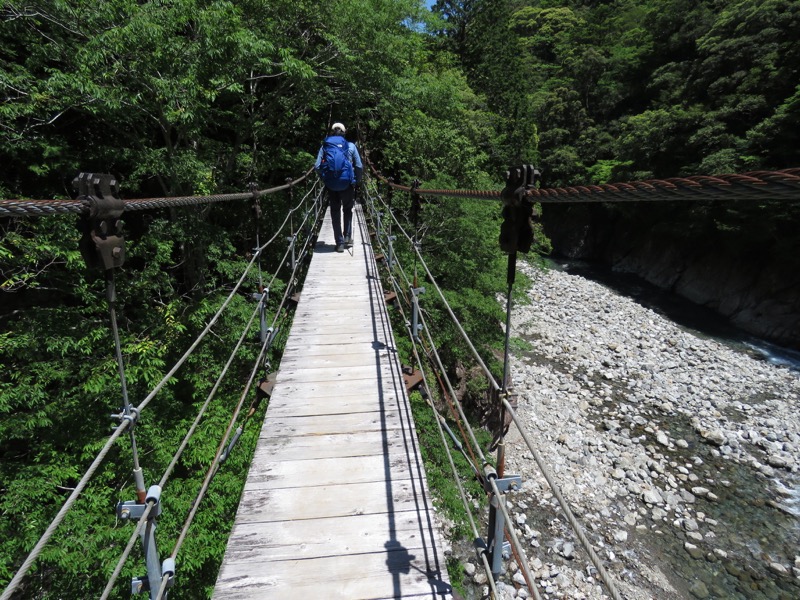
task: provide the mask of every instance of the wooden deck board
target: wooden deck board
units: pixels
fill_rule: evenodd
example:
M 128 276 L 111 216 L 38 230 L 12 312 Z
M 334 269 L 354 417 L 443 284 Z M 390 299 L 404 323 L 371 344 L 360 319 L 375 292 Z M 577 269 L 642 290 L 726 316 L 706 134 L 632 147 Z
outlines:
M 292 438 L 278 438 L 274 437 L 262 438 L 258 447 L 274 460 L 291 460 L 299 453 L 307 459 L 364 456 L 369 456 L 386 451 L 390 454 L 406 451 L 404 431 L 396 430 L 353 433 L 343 433 L 325 434 Z
M 284 354 L 282 364 L 295 365 L 304 365 L 304 368 L 347 367 L 375 367 L 377 360 L 388 355 L 388 351 L 365 350 L 342 353 L 329 346 L 323 346 L 324 351 L 309 353 L 303 356 L 298 356 L 296 351 L 288 355 Z
M 259 562 L 264 558 L 277 560 L 319 558 L 333 555 L 360 554 L 371 552 L 385 544 L 390 540 L 395 540 L 406 548 L 419 548 L 421 539 L 420 524 L 415 511 L 405 511 L 395 513 L 395 518 L 390 524 L 384 513 L 288 522 L 279 521 L 241 525 L 239 544 L 232 551 L 238 562 Z
M 322 413 L 315 415 L 292 416 L 288 417 L 283 415 L 272 417 L 266 427 L 262 428 L 261 438 L 268 437 L 274 439 L 287 437 L 312 436 L 341 433 L 358 433 L 399 429 L 408 425 L 402 421 L 402 415 L 397 411 L 388 411 L 379 411 L 333 414 Z
M 288 397 L 293 401 L 302 402 L 306 399 L 321 398 L 356 398 L 364 396 L 374 397 L 375 393 L 374 382 L 367 380 L 357 380 L 336 386 L 326 385 L 326 382 L 302 383 L 276 382 L 276 388 L 272 394 L 271 407 L 281 401 Z M 396 397 L 399 393 L 396 389 L 382 392 L 382 398 L 387 399 Z M 293 404 L 289 403 L 285 406 L 290 409 Z
M 299 398 L 292 405 L 273 405 L 271 417 L 277 417 L 323 416 L 363 412 L 372 412 L 376 411 L 374 400 L 367 394 L 351 394 L 349 389 L 347 394 L 312 397 L 306 396 Z M 385 398 L 384 401 L 388 407 L 397 398 Z M 279 400 L 283 395 L 289 395 L 281 393 L 278 397 Z M 324 405 L 319 404 L 324 401 Z
M 279 572 L 271 572 L 248 563 L 238 563 L 218 581 L 228 590 L 224 598 L 228 600 L 241 600 L 283 598 L 309 598 L 331 600 L 353 600 L 366 599 L 375 600 L 401 598 L 451 598 L 449 585 L 444 582 L 441 574 L 433 572 L 428 573 L 426 556 L 418 551 L 402 549 L 394 552 L 385 551 L 354 555 L 343 555 L 292 561 L 280 561 L 286 564 Z M 317 578 L 309 579 L 308 573 L 315 573 Z
M 299 383 L 332 382 L 337 385 L 341 383 L 348 384 L 354 381 L 361 380 L 377 381 L 386 380 L 391 381 L 400 375 L 392 371 L 388 365 L 373 365 L 341 366 L 329 367 L 319 366 L 314 358 L 310 358 L 305 366 L 286 365 L 286 367 L 282 364 L 280 370 L 280 383 Z
M 213 597 L 218 600 L 291 599 L 302 597 L 348 600 L 394 598 L 452 598 L 429 495 L 388 316 L 370 247 L 364 243 L 364 223 L 356 210 L 359 226 L 354 222 L 354 253 L 332 252 L 330 217 L 326 216 L 301 294 L 282 360 Z
M 352 330 L 345 333 L 336 333 L 330 334 L 322 330 L 317 331 L 299 332 L 293 341 L 292 339 L 293 344 L 300 344 L 304 346 L 327 345 L 332 345 L 340 347 L 350 344 L 367 344 L 376 349 L 381 349 L 387 346 L 394 347 L 379 339 L 377 341 L 375 334 L 371 331 L 356 331 Z
M 427 506 L 421 503 L 418 494 L 426 488 L 423 481 L 417 479 L 395 480 L 389 489 L 383 481 L 310 487 L 277 489 L 264 489 L 246 484 L 240 505 L 244 510 L 239 511 L 231 538 L 236 539 L 237 526 L 244 523 L 283 521 L 288 522 L 368 514 L 387 514 L 402 511 L 419 511 Z
M 405 457 L 405 452 L 396 452 L 392 455 L 366 455 L 351 457 L 319 458 L 304 458 L 299 451 L 293 460 L 269 461 L 261 462 L 253 466 L 248 477 L 248 482 L 255 489 L 277 489 L 289 487 L 303 488 L 312 486 L 339 485 L 391 481 L 410 479 L 415 477 Z

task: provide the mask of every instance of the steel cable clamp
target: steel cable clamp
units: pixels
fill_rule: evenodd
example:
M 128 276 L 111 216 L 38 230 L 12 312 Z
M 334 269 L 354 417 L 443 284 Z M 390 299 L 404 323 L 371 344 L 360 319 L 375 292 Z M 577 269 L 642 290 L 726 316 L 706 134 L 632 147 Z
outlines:
M 125 209 L 125 203 L 118 195 L 118 183 L 112 175 L 106 174 L 80 173 L 73 181 L 73 186 L 78 192 L 79 198 L 89 213 L 81 218 L 81 229 L 83 234 L 80 244 L 80 249 L 87 266 L 94 268 L 100 266 L 107 270 L 122 266 L 125 257 L 124 238 L 122 231 L 123 222 L 119 220 Z

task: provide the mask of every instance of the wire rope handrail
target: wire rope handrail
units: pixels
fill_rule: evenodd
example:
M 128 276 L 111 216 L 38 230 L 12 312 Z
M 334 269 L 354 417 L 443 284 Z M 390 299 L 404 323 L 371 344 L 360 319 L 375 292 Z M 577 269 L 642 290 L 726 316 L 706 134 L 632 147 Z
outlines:
M 444 429 L 447 428 L 449 436 L 468 461 L 476 477 L 480 477 L 480 471 L 464 452 L 464 446 L 454 434 L 447 424 L 445 418 L 440 414 L 431 401 L 433 397 L 425 375 L 424 362 L 419 354 L 418 345 L 410 331 L 409 324 L 403 305 L 399 304 L 398 309 L 407 325 L 407 329 L 412 345 L 412 349 L 417 363 L 422 373 L 422 384 L 426 392 L 424 399 L 436 417 L 437 429 L 451 469 L 472 533 L 478 556 L 483 564 L 486 574 L 491 571 L 485 546 L 479 544 L 481 537 L 470 508 L 460 477 L 445 436 Z M 397 295 L 401 296 L 402 289 L 390 269 L 389 274 L 390 282 Z M 499 597 L 494 578 L 488 577 L 487 581 L 494 598 Z M 408 287 L 411 287 L 411 283 L 398 260 L 398 267 Z M 371 196 L 368 196 L 368 203 L 374 215 L 376 210 Z M 376 240 L 380 247 L 385 250 L 381 236 L 377 235 Z M 376 191 L 376 197 L 382 200 Z
M 800 167 L 773 171 L 764 170 L 740 173 L 675 177 L 627 182 L 530 189 L 525 194 L 536 202 L 545 203 L 563 203 L 692 200 L 698 201 L 764 199 L 768 196 L 783 200 L 800 200 Z M 482 199 L 501 199 L 501 191 L 460 189 L 429 189 L 420 187 L 417 182 L 410 186 L 397 184 L 392 180 L 380 174 L 371 162 L 367 161 L 375 177 L 395 190 L 427 196 L 437 196 Z
M 465 438 L 470 437 L 476 452 L 480 453 L 480 457 L 481 464 L 485 464 L 486 460 L 480 449 L 480 445 L 468 421 L 462 411 L 459 411 L 459 415 L 455 417 L 461 428 L 462 422 L 465 423 L 469 433 L 462 432 Z M 436 364 L 439 368 L 440 372 L 444 372 L 444 368 L 441 360 L 430 337 L 429 331 L 425 325 L 424 319 L 424 315 L 420 314 L 423 320 L 423 329 L 428 337 L 431 348 L 430 352 L 435 352 Z M 402 287 L 398 285 L 397 281 L 392 272 L 390 270 L 389 278 L 395 292 L 399 296 L 405 297 Z M 480 477 L 481 475 L 480 467 L 476 465 L 477 461 L 474 456 L 465 456 L 477 476 Z M 396 258 L 396 263 L 403 277 L 408 288 L 414 287 L 402 267 L 400 260 Z M 454 396 L 455 393 L 449 380 L 445 373 L 445 378 L 447 385 L 450 396 Z M 407 326 L 411 323 L 407 318 L 401 304 L 399 309 Z M 416 351 L 416 340 L 412 334 L 410 339 Z M 378 243 L 382 245 L 382 241 L 378 235 Z M 418 364 L 422 364 L 418 358 Z
M 260 312 L 264 297 L 262 296 L 253 311 L 223 369 L 176 453 L 167 468 L 158 485 L 164 488 L 171 473 L 198 425 L 202 417 L 217 391 L 223 379 L 251 328 L 255 318 Z M 108 583 L 101 599 L 107 598 L 131 550 L 142 527 L 142 522 L 149 515 L 150 506 L 141 518 L 139 525 L 131 536 L 128 545 Z M 235 422 L 244 400 L 249 392 L 252 380 L 246 388 L 230 422 Z M 287 292 L 277 308 L 272 325 L 274 329 L 278 316 L 283 310 L 290 285 L 287 287 Z M 289 249 L 280 261 L 279 266 L 273 275 L 270 285 L 275 281 L 286 260 Z M 195 514 L 194 510 L 182 532 L 181 543 Z M 231 432 L 229 427 L 219 447 L 224 448 Z M 215 457 L 211 468 L 216 469 L 219 465 L 219 452 Z M 205 491 L 204 489 L 193 504 L 193 508 L 199 504 Z M 301 203 L 305 201 L 313 192 L 313 188 L 302 198 Z M 256 361 L 256 366 L 260 362 L 263 354 L 263 350 Z M 264 346 L 268 346 L 273 340 L 269 339 L 264 341 Z M 307 241 L 301 254 L 306 254 L 308 239 Z M 302 258 L 297 261 L 293 278 Z M 308 218 L 308 212 L 300 226 L 304 225 Z M 177 554 L 177 548 L 171 557 L 174 561 Z M 290 212 L 294 212 L 297 207 L 293 207 Z M 319 219 L 318 213 L 315 220 Z
M 253 311 L 225 365 L 181 443 L 171 460 L 159 482 L 159 486 L 163 488 L 178 462 L 201 420 L 205 414 L 223 379 L 240 348 L 256 317 L 259 313 L 260 305 L 257 305 Z M 105 588 L 100 600 L 105 600 L 111 591 L 130 553 L 143 526 L 149 515 L 153 505 L 151 504 L 142 515 L 137 526 L 130 538 L 127 546 Z
M 453 322 L 486 376 L 495 390 L 500 390 L 501 386 L 497 382 L 493 375 L 472 343 L 462 325 L 450 306 L 444 294 L 423 258 L 421 253 L 411 237 L 402 227 L 394 214 L 390 209 L 389 213 L 396 224 L 411 245 L 412 250 L 425 271 L 429 280 L 437 292 Z
M 275 234 L 265 243 L 257 249 L 250 261 L 246 267 L 244 272 L 218 310 L 192 344 L 171 369 L 136 408 L 139 413 L 143 410 L 193 352 L 202 340 L 216 323 L 222 313 L 235 296 L 251 269 L 262 252 L 277 239 L 283 229 L 289 221 L 292 213 L 300 209 L 302 202 L 289 211 L 287 215 Z
M 230 449 L 228 444 L 233 427 L 249 394 L 263 358 L 274 338 L 268 336 L 263 343 L 259 355 L 256 359 L 249 378 L 213 460 L 212 464 L 194 502 L 171 553 L 170 557 L 174 562 L 186 538 L 199 506 L 207 491 L 211 481 L 221 465 L 221 457 L 226 446 Z M 284 314 L 284 308 L 290 296 L 291 286 L 287 286 L 281 301 L 276 309 L 271 328 L 274 329 L 278 321 L 279 316 Z M 167 575 L 165 575 L 155 600 L 161 599 L 166 591 Z M 295 278 L 303 261 L 297 260 L 291 275 L 290 280 Z M 308 250 L 308 246 L 313 236 L 309 236 L 305 241 L 301 255 L 305 255 Z M 315 212 L 315 223 L 319 223 L 320 212 Z M 283 264 L 288 256 L 288 251 L 280 263 Z M 252 416 L 249 412 L 245 419 L 245 423 Z M 303 223 L 309 218 L 307 213 Z
M 489 464 L 483 453 L 472 428 L 463 410 L 463 406 L 457 399 L 456 393 L 449 378 L 424 317 L 424 312 L 420 311 L 420 316 L 422 320 L 422 330 L 425 334 L 430 348 L 429 352 L 435 359 L 435 366 L 438 370 L 437 378 L 442 375 L 447 388 L 445 392 L 448 397 L 453 399 L 458 413 L 456 420 L 460 428 L 463 423 L 466 427 L 475 450 L 477 451 L 484 466 Z M 540 599 L 538 591 L 533 584 L 534 579 L 527 561 L 526 553 L 516 534 L 513 527 L 508 527 L 507 531 L 524 578 L 535 598 Z M 486 486 L 491 487 L 494 494 L 499 496 L 500 494 L 494 477 L 485 477 L 471 460 L 465 456 L 476 476 Z M 412 331 L 408 330 L 418 364 L 422 371 L 422 362 L 417 351 L 417 346 Z M 498 505 L 508 524 L 512 522 L 506 510 L 504 505 L 501 501 Z M 485 551 L 479 553 L 482 561 L 484 561 L 487 574 L 491 571 Z M 429 403 L 437 418 L 437 423 L 440 429 L 444 420 L 433 405 Z M 465 502 L 465 508 L 469 517 L 470 522 L 474 525 L 469 509 Z M 450 459 L 449 449 L 445 442 L 445 448 Z M 459 444 L 459 449 L 463 452 L 463 444 Z M 430 392 L 425 382 L 425 386 L 429 397 Z M 455 442 L 455 437 L 451 431 L 451 436 Z M 488 580 L 493 582 L 493 578 L 489 577 Z
M 504 396 L 500 400 L 504 408 L 522 434 L 547 482 L 558 500 L 578 538 L 612 597 L 616 600 L 621 598 L 613 581 L 608 574 L 588 539 L 538 452 L 533 447 L 529 437 L 514 408 Z M 498 502 L 497 507 L 503 514 L 507 526 L 506 530 L 515 551 L 521 555 L 518 561 L 530 590 L 538 597 L 538 591 L 532 585 L 533 581 L 522 546 L 517 537 L 508 514 L 502 502 Z M 429 328 L 424 319 L 424 311 L 420 311 L 424 331 L 431 345 L 431 352 L 436 360 L 436 366 L 442 372 L 449 391 L 459 409 L 460 417 L 466 421 L 461 405 L 456 396 L 434 344 Z M 417 257 L 426 270 L 429 280 L 439 293 L 442 300 L 446 303 L 446 299 L 436 283 L 435 279 L 420 255 Z M 392 218 L 409 242 L 414 253 L 420 252 L 409 235 L 404 230 L 394 214 L 390 211 Z M 499 496 L 500 492 L 493 477 L 488 477 L 485 485 L 490 486 L 494 495 Z M 473 344 L 468 340 L 468 335 L 460 328 L 461 332 L 476 355 Z M 422 369 L 412 334 L 411 338 L 418 363 Z M 452 320 L 457 321 L 452 311 L 448 310 Z M 472 435 L 472 440 L 477 446 L 477 441 Z M 441 417 L 437 412 L 437 424 Z M 378 200 L 383 201 L 378 194 Z M 388 208 L 384 202 L 383 207 Z M 496 385 L 496 381 L 490 380 Z
M 289 189 L 306 179 L 313 172 L 312 167 L 300 177 L 282 185 L 262 190 L 246 192 L 225 194 L 150 198 L 123 200 L 126 211 L 146 210 L 246 200 L 253 198 L 254 194 L 261 195 L 268 195 Z M 90 209 L 87 203 L 79 199 L 74 200 L 42 199 L 0 199 L 0 217 L 7 216 L 49 216 L 57 214 L 88 214 Z
M 0 597 L 0 600 L 9 600 L 42 552 L 54 533 L 87 485 L 97 469 L 104 460 L 118 438 L 140 417 L 143 410 L 185 362 L 212 328 L 237 293 L 260 254 L 275 241 L 294 213 L 301 208 L 306 197 L 299 204 L 289 210 L 284 220 L 272 238 L 258 248 L 245 268 L 243 273 L 220 307 L 203 330 L 177 362 L 137 407 L 131 409 L 132 415 L 125 415 L 74 489 L 59 511 L 12 578 Z M 270 193 L 290 188 L 292 183 L 266 191 Z M 241 199 L 253 197 L 253 193 L 236 195 Z M 311 171 L 310 170 L 295 182 L 305 179 Z M 149 514 L 152 506 L 149 502 L 146 510 Z

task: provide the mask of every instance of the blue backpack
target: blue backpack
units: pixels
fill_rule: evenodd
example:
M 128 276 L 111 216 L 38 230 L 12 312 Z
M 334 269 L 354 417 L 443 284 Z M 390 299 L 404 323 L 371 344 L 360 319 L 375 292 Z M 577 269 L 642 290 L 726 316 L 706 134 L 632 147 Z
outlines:
M 334 191 L 343 191 L 355 182 L 355 176 L 353 167 L 348 155 L 349 144 L 343 136 L 334 135 L 325 139 L 322 146 L 322 156 L 319 171 L 321 177 L 326 187 Z

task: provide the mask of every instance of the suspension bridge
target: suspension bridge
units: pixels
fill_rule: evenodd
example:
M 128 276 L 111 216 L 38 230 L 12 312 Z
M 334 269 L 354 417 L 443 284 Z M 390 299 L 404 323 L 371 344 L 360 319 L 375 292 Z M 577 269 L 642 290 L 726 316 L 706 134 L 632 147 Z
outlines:
M 408 400 L 408 389 L 414 385 L 429 403 L 444 447 L 461 453 L 488 497 L 488 527 L 485 531 L 476 519 L 452 458 L 448 458 L 491 593 L 505 561 L 514 556 L 530 596 L 540 597 L 527 557 L 505 506 L 505 496 L 521 486 L 520 477 L 504 473 L 504 427 L 515 424 L 611 598 L 622 597 L 549 473 L 547 463 L 517 417 L 507 384 L 511 302 L 517 253 L 530 249 L 530 219 L 532 202 L 612 202 L 646 200 L 800 199 L 800 169 L 729 176 L 687 178 L 598 186 L 540 189 L 537 170 L 527 165 L 510 171 L 503 191 L 434 190 L 398 185 L 376 173 L 364 195 L 364 209 L 356 208 L 353 253 L 336 254 L 320 187 L 313 183 L 270 241 L 262 242 L 224 303 L 186 352 L 137 406 L 128 399 L 116 321 L 114 269 L 124 262 L 124 239 L 119 221 L 124 211 L 254 199 L 298 186 L 310 173 L 284 186 L 241 194 L 121 201 L 111 177 L 84 175 L 77 180 L 78 201 L 0 200 L 0 216 L 40 216 L 69 213 L 87 216 L 85 241 L 90 247 L 88 262 L 104 268 L 124 404 L 119 423 L 34 548 L 20 566 L 0 599 L 11 599 L 97 469 L 121 436 L 128 434 L 135 449 L 134 427 L 148 406 L 206 336 L 240 288 L 264 249 L 275 242 L 294 217 L 302 222 L 291 229 L 281 265 L 290 265 L 289 284 L 268 327 L 265 308 L 271 282 L 261 288 L 256 305 L 226 366 L 158 484 L 146 488 L 138 455 L 134 450 L 136 500 L 120 503 L 117 516 L 136 524 L 101 597 L 109 597 L 140 540 L 148 575 L 130 582 L 134 591 L 165 599 L 179 584 L 179 553 L 200 503 L 262 399 L 270 401 L 213 597 L 218 599 L 285 598 L 295 593 L 330 598 L 446 598 L 453 597 Z M 469 339 L 426 264 L 414 232 L 406 231 L 375 183 L 379 182 L 390 192 L 409 193 L 415 222 L 421 195 L 497 199 L 504 203 L 500 242 L 509 259 L 504 376 L 496 378 Z M 257 321 L 261 323 L 261 349 L 212 464 L 169 557 L 160 557 L 154 529 L 161 510 L 160 496 L 234 356 Z M 420 286 L 399 261 L 392 245 L 398 236 L 407 241 L 433 295 L 447 313 L 488 381 L 500 418 L 495 459 L 478 442 L 445 370 L 419 302 Z M 294 302 L 293 321 L 278 372 L 257 382 L 265 354 L 275 338 L 279 320 Z M 400 364 L 387 300 L 392 302 L 410 340 L 415 363 L 408 374 Z M 439 396 L 449 408 L 448 418 L 436 411 L 433 398 Z M 243 406 L 254 395 L 249 411 Z
M 450 598 L 449 585 L 410 408 L 376 262 L 361 210 L 356 208 L 352 251 L 338 254 L 329 215 L 322 226 L 271 395 L 268 410 L 213 597 L 221 599 L 256 598 L 285 598 L 297 593 L 309 597 L 342 598 Z

